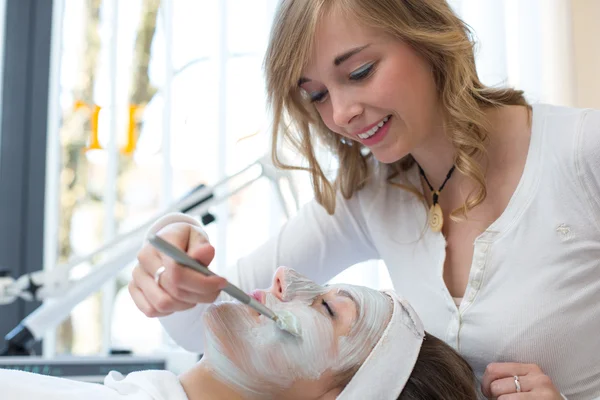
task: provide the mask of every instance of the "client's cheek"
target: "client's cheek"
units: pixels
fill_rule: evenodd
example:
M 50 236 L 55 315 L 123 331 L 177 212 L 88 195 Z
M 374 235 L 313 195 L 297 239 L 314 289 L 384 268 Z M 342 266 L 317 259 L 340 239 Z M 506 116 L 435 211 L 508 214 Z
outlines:
M 234 349 L 235 344 L 230 338 L 236 337 L 243 328 L 245 318 L 239 311 L 237 305 L 232 303 L 219 303 L 208 307 L 206 311 L 202 316 L 205 327 L 204 334 L 204 340 L 206 344 L 205 353 L 205 359 L 218 360 L 228 359 L 235 363 L 239 353 L 239 349 Z
M 233 323 L 238 324 L 245 321 L 247 323 L 249 315 L 243 309 L 243 305 L 233 302 L 224 302 L 209 306 L 204 315 L 207 322 L 216 323 L 225 326 L 229 326 Z
M 237 341 L 231 339 L 241 337 L 258 324 L 257 317 L 253 316 L 246 310 L 244 305 L 236 303 L 222 303 L 215 305 L 211 305 L 206 311 L 203 316 L 203 321 L 206 327 L 205 334 L 212 336 L 212 341 L 215 345 L 219 346 L 222 352 L 236 345 Z
M 309 379 L 318 379 L 323 372 L 332 367 L 335 362 L 335 357 L 337 350 L 335 343 L 336 342 L 331 323 L 329 319 L 314 310 L 307 307 L 308 308 L 296 310 L 295 314 L 302 326 L 302 338 L 282 342 L 282 346 L 279 346 L 278 355 L 282 361 L 281 366 L 293 370 L 296 376 Z
M 249 318 L 238 312 L 238 308 L 232 305 L 208 311 L 205 321 L 208 333 L 206 356 L 214 370 L 224 379 L 237 385 L 259 391 L 269 387 L 289 388 L 298 379 L 316 380 L 338 363 L 336 339 L 330 319 L 303 303 L 279 303 L 273 307 L 277 310 L 283 309 L 291 311 L 302 325 L 303 331 L 302 337 L 298 338 L 282 331 L 270 320 L 265 320 L 258 324 L 246 324 Z M 245 329 L 237 330 L 246 325 Z

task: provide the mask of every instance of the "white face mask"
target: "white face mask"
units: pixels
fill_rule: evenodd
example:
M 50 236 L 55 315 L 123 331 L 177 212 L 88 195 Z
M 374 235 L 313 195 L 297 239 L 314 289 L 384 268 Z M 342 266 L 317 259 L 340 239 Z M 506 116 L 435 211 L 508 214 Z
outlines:
M 248 307 L 236 302 L 221 303 L 211 306 L 204 315 L 206 327 L 206 346 L 204 360 L 217 376 L 232 386 L 249 395 L 264 395 L 290 386 L 298 379 L 316 380 L 327 370 L 342 371 L 362 363 L 383 332 L 391 314 L 391 300 L 383 293 L 362 287 L 339 285 L 332 287 L 322 287 L 289 269 L 284 270 L 282 302 L 273 294 L 267 293 L 265 304 L 275 312 L 288 311 L 294 315 L 302 329 L 302 337 L 298 338 L 280 330 L 272 321 L 263 316 L 256 316 Z M 336 337 L 331 319 L 311 306 L 315 298 L 331 290 L 343 290 L 351 295 L 357 303 L 357 318 L 348 335 L 343 337 Z

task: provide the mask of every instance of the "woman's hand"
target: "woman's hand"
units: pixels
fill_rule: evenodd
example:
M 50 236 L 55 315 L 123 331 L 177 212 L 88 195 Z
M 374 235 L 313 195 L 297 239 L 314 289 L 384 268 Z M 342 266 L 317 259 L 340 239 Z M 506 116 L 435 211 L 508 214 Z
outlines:
M 482 391 L 485 396 L 489 398 L 496 398 L 499 400 L 519 400 L 523 399 L 556 400 L 563 400 L 563 397 L 553 384 L 550 378 L 544 374 L 540 367 L 534 364 L 510 363 L 493 363 L 488 365 L 484 374 L 482 382 Z
M 179 265 L 167 256 L 162 254 L 150 244 L 146 243 L 137 255 L 138 263 L 133 271 L 133 278 L 129 285 L 129 291 L 137 307 L 148 317 L 166 316 L 174 312 L 189 309 L 199 303 L 213 303 L 227 282 L 224 278 L 215 276 L 207 277 L 191 269 Z M 206 265 L 210 264 L 214 257 L 215 251 L 199 228 L 187 223 L 173 223 L 160 230 L 157 235 L 187 253 L 188 255 Z M 161 266 L 165 267 L 164 272 L 158 276 L 158 284 L 155 280 L 156 273 Z

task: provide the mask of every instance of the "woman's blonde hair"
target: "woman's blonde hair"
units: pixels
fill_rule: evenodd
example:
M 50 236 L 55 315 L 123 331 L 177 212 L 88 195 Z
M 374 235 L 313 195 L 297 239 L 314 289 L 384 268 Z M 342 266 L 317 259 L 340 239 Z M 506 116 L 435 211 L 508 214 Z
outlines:
M 273 114 L 272 155 L 274 164 L 279 168 L 308 170 L 310 174 L 316 199 L 330 214 L 334 212 L 336 191 L 349 198 L 364 185 L 369 176 L 370 155 L 359 142 L 349 143 L 327 128 L 312 105 L 302 95 L 298 87 L 298 81 L 311 55 L 317 25 L 322 17 L 333 10 L 361 22 L 365 26 L 387 33 L 408 44 L 431 65 L 449 137 L 456 150 L 455 164 L 458 171 L 475 181 L 477 189 L 469 195 L 464 205 L 452 213 L 453 219 L 459 213 L 465 216 L 467 212 L 486 198 L 485 174 L 477 160 L 480 155 L 484 155 L 488 129 L 486 123 L 485 108 L 509 105 L 528 106 L 522 91 L 486 87 L 479 80 L 475 66 L 474 44 L 469 27 L 459 19 L 445 0 L 282 0 L 275 18 L 265 62 L 268 99 Z M 326 145 L 339 161 L 340 168 L 333 184 L 327 179 L 317 159 L 315 149 L 319 144 Z M 284 164 L 279 156 L 281 138 L 308 161 L 308 168 Z M 394 178 L 413 166 L 415 162 L 411 155 L 389 165 L 388 182 L 393 183 Z M 420 196 L 418 189 L 400 185 Z

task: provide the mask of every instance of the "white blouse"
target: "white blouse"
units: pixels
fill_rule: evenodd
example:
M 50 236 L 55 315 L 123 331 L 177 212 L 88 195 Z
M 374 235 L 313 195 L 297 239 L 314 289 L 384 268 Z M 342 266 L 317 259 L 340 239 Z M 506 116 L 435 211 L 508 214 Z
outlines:
M 331 216 L 315 202 L 309 203 L 283 227 L 280 234 L 243 259 L 223 275 L 245 290 L 269 287 L 274 270 L 281 265 L 292 267 L 317 282 L 326 282 L 351 265 L 370 259 L 381 259 L 385 262 L 396 291 L 408 299 L 423 320 L 426 330 L 459 351 L 471 365 L 480 381 L 487 365 L 493 362 L 536 363 L 550 377 L 557 388 L 571 400 L 600 398 L 600 111 L 565 108 L 546 105 L 534 105 L 530 147 L 522 177 L 505 211 L 474 243 L 474 254 L 464 298 L 457 305 L 444 284 L 443 275 L 446 242 L 442 234 L 426 229 L 427 212 L 422 202 L 407 191 L 385 183 L 385 165 L 377 166 L 373 180 L 348 201 L 338 196 L 335 214 Z M 206 306 L 199 305 L 192 309 L 161 318 L 162 324 L 177 343 L 190 351 L 203 352 L 201 314 Z M 177 213 L 159 220 L 151 230 L 155 232 L 173 220 L 197 221 Z M 407 172 L 405 179 L 420 188 L 418 170 L 414 168 Z

